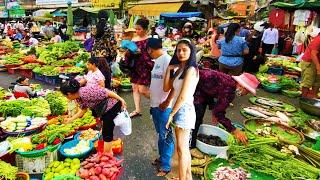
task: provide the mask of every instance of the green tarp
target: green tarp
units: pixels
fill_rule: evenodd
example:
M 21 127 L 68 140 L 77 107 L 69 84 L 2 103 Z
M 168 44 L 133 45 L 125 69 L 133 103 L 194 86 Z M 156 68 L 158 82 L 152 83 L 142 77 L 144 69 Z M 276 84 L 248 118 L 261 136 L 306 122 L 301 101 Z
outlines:
M 317 11 L 320 7 L 320 1 L 318 0 L 307 0 L 305 1 L 300 3 L 296 3 L 292 2 L 294 3 L 277 2 L 272 4 L 273 6 L 281 8 L 299 9 L 317 9 Z

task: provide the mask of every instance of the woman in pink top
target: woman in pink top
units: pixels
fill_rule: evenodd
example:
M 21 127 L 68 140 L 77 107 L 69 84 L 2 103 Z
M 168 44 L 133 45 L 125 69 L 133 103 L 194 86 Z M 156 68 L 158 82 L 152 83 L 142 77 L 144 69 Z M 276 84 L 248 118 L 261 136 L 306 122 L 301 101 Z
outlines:
M 79 82 L 73 79 L 60 84 L 60 91 L 70 100 L 75 100 L 79 103 L 80 107 L 80 111 L 78 111 L 74 116 L 65 119 L 65 123 L 70 123 L 76 119 L 82 117 L 89 109 L 94 110 L 97 106 L 99 107 L 101 103 L 105 100 L 107 100 L 107 106 L 102 109 L 103 115 L 99 118 L 103 121 L 102 135 L 104 142 L 104 152 L 112 153 L 112 147 L 113 133 L 115 125 L 113 121 L 116 116 L 120 113 L 122 109 L 126 108 L 126 104 L 125 100 L 115 93 L 104 88 L 99 87 L 97 84 L 92 84 L 81 87 Z
M 223 38 L 224 36 L 224 32 L 222 28 L 218 28 L 217 30 L 213 30 L 213 32 L 210 44 L 211 46 L 211 55 L 216 58 L 220 57 L 221 53 L 221 52 L 217 45 L 217 41 Z

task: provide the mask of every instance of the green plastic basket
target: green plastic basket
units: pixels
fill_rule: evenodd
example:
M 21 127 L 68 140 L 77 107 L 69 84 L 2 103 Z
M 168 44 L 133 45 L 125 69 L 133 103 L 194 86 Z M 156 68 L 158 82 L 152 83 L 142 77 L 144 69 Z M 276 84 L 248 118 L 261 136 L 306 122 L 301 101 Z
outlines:
M 294 91 L 286 90 L 282 90 L 281 93 L 286 96 L 291 98 L 295 98 L 301 96 L 302 92 L 300 91 Z
M 70 175 L 62 175 L 60 176 L 54 177 L 53 180 L 81 180 L 81 178 L 76 176 Z
M 281 90 L 281 86 L 279 84 L 275 83 L 269 84 L 262 82 L 262 85 L 263 89 L 267 91 L 268 92 L 277 93 L 275 92 L 280 92 Z
M 41 157 L 46 155 L 48 151 L 52 152 L 58 149 L 61 145 L 62 144 L 58 144 L 53 146 L 48 146 L 45 148 L 40 150 L 36 150 L 25 152 L 23 152 L 17 151 L 17 154 L 21 155 L 23 157 L 30 158 L 34 158 Z

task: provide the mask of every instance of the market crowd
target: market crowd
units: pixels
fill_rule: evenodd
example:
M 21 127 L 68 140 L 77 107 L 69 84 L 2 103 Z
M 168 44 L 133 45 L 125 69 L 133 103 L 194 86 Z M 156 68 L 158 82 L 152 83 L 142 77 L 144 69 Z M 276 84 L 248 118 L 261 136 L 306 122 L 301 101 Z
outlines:
M 92 55 L 87 64 L 88 73 L 82 79 L 72 79 L 61 84 L 60 91 L 70 100 L 75 100 L 80 106 L 80 110 L 64 122 L 68 123 L 84 115 L 87 110 L 91 109 L 103 122 L 102 132 L 105 151 L 111 152 L 111 143 L 113 139 L 114 119 L 120 111 L 126 107 L 126 101 L 121 97 L 111 90 L 111 71 L 109 66 L 111 62 L 115 61 L 119 54 L 123 54 L 122 67 L 128 71 L 131 79 L 135 109 L 130 114 L 131 119 L 141 115 L 141 96 L 150 99 L 150 111 L 158 138 L 158 145 L 159 157 L 152 161 L 152 164 L 158 167 L 157 176 L 164 176 L 171 171 L 171 161 L 175 147 L 177 151 L 179 168 L 179 179 L 192 179 L 190 149 L 195 148 L 197 135 L 200 126 L 203 122 L 204 115 L 208 106 L 212 113 L 212 124 L 221 124 L 241 142 L 247 144 L 247 137 L 241 130 L 235 127 L 231 120 L 226 117 L 226 111 L 236 97 L 250 93 L 255 95 L 259 82 L 254 75 L 249 74 L 258 71 L 259 66 L 265 62 L 266 54 L 271 54 L 277 49 L 281 49 L 279 43 L 279 31 L 271 24 L 265 23 L 258 27 L 247 26 L 246 22 L 230 23 L 226 27 L 216 26 L 210 28 L 204 36 L 196 33 L 191 22 L 186 23 L 181 30 L 177 30 L 166 33 L 169 38 L 177 40 L 173 56 L 169 55 L 164 48 L 160 32 L 150 27 L 149 20 L 144 17 L 136 21 L 134 29 L 126 29 L 123 33 L 122 40 L 118 44 L 113 27 L 107 22 L 108 18 L 107 12 L 101 10 L 98 14 L 98 23 L 85 43 L 85 48 Z M 318 53 L 320 49 L 320 42 L 319 29 L 315 28 L 310 41 L 302 58 L 302 76 L 303 96 L 315 97 L 319 90 L 320 82 L 320 65 Z M 31 43 L 36 43 L 28 33 L 33 33 L 32 26 L 26 31 L 19 22 L 15 26 L 15 33 L 8 23 L 4 29 L 5 33 L 11 38 Z M 206 43 L 211 47 L 210 55 L 218 64 L 216 69 L 205 67 L 201 61 L 201 56 L 196 45 L 201 41 Z M 56 42 L 64 41 L 68 39 L 65 33 L 66 28 L 65 23 L 55 32 L 48 21 L 40 33 Z M 16 91 L 27 89 L 19 87 L 24 85 L 26 79 L 19 79 Z

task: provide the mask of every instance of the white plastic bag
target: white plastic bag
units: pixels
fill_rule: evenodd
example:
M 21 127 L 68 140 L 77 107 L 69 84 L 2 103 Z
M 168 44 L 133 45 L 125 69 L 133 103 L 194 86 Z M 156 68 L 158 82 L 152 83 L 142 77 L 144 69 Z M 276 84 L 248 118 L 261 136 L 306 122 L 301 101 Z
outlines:
M 125 135 L 130 135 L 132 131 L 131 119 L 129 114 L 127 110 L 125 109 L 123 110 L 115 117 L 114 122 L 115 126 L 119 126 L 120 127 L 120 131 Z

